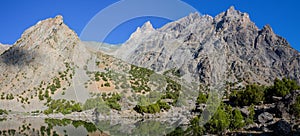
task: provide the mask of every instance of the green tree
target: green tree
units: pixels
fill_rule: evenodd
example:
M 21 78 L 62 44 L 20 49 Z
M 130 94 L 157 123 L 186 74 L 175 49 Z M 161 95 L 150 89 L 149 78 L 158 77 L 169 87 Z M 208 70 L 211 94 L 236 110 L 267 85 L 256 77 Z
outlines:
M 232 113 L 231 128 L 233 129 L 237 129 L 241 128 L 245 126 L 245 123 L 244 118 L 241 113 L 240 110 L 236 109 L 235 110 L 234 109 Z
M 183 133 L 187 133 L 187 134 L 196 136 L 199 135 L 203 135 L 205 131 L 205 128 L 199 124 L 201 120 L 197 115 L 196 117 L 191 120 L 190 119 L 190 124 L 186 131 Z
M 231 111 L 226 111 L 227 108 L 225 104 L 221 103 L 221 104 L 218 108 L 214 115 L 212 117 L 206 125 L 205 123 L 205 127 L 208 132 L 216 134 L 219 134 L 223 132 L 227 129 L 229 128 L 230 124 L 230 115 Z
M 234 103 L 235 105 L 240 106 L 248 106 L 252 104 L 257 104 L 262 101 L 264 100 L 264 96 L 265 88 L 264 86 L 260 86 L 255 84 L 251 85 L 247 85 L 245 90 L 233 93 L 235 95 L 231 96 L 230 97 L 230 101 Z
M 274 80 L 274 85 L 270 87 L 270 89 L 268 91 L 268 95 L 272 95 L 273 97 L 273 95 L 282 97 L 286 95 L 292 91 L 295 90 L 300 89 L 300 88 L 299 84 L 298 86 L 296 81 L 285 78 L 281 79 L 283 80 L 277 79 Z
M 253 103 L 252 105 L 250 105 L 248 109 L 249 113 L 248 117 L 245 119 L 245 123 L 247 124 L 251 124 L 255 121 L 254 120 L 255 111 Z

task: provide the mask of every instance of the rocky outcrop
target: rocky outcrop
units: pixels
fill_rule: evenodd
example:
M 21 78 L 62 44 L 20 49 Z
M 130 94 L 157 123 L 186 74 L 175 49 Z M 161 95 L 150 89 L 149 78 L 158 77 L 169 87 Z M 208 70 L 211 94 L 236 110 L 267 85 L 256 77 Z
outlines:
M 0 42 L 0 55 L 5 51 L 8 49 L 9 49 L 10 45 L 1 44 Z
M 276 112 L 279 117 L 284 119 L 289 120 L 293 118 L 293 116 L 291 112 L 291 109 L 292 105 L 296 103 L 297 97 L 299 97 L 300 95 L 300 90 L 297 90 L 293 91 L 289 94 L 287 95 L 280 101 L 276 104 Z
M 168 24 L 159 29 L 152 30 L 148 22 L 143 27 L 147 26 L 143 34 L 139 28 L 128 41 L 120 47 L 118 52 L 114 55 L 130 63 L 152 69 L 156 71 L 161 72 L 174 68 L 178 69 L 181 73 L 184 79 L 204 83 L 219 82 L 223 80 L 234 82 L 244 81 L 244 83 L 251 83 L 268 84 L 272 83 L 275 78 L 285 77 L 297 80 L 300 84 L 300 65 L 299 52 L 292 48 L 285 39 L 275 34 L 270 26 L 267 25 L 260 29 L 251 21 L 249 15 L 241 12 L 232 7 L 225 12 L 221 13 L 214 18 L 207 15 L 202 16 L 197 13 L 190 14 L 190 15 L 174 22 Z M 212 79 L 217 76 L 219 80 Z
M 267 112 L 265 112 L 261 113 L 259 116 L 258 114 L 258 119 L 259 123 L 260 123 L 264 124 L 269 122 L 273 120 L 273 115 Z
M 289 122 L 288 122 L 284 120 L 281 120 L 277 122 L 271 127 L 274 133 L 274 134 L 278 135 L 285 136 L 291 135 L 292 129 L 292 127 Z

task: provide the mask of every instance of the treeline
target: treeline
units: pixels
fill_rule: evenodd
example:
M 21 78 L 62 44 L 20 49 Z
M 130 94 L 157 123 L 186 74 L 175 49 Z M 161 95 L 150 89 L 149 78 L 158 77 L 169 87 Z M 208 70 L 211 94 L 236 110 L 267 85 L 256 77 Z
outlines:
M 300 89 L 300 86 L 294 81 L 289 79 L 283 78 L 282 80 L 278 79 L 274 79 L 274 84 L 271 86 L 266 86 L 253 84 L 251 85 L 247 85 L 245 89 L 241 90 L 237 90 L 233 92 L 230 96 L 229 103 L 225 103 L 221 102 L 220 106 L 218 107 L 216 111 L 208 122 L 204 126 L 199 124 L 204 120 L 199 116 L 192 119 L 188 128 L 184 130 L 180 127 L 176 128 L 176 130 L 167 135 L 193 135 L 216 134 L 223 134 L 227 130 L 233 131 L 238 130 L 254 122 L 254 114 L 255 116 L 254 106 L 263 103 L 274 103 L 272 97 L 283 97 L 288 94 L 292 91 Z M 299 118 L 300 116 L 300 96 L 298 96 L 295 104 L 293 104 L 290 112 Z M 197 104 L 206 103 L 208 96 L 203 93 L 199 93 L 197 100 Z M 239 109 L 243 106 L 248 106 L 249 115 L 243 115 Z M 199 112 L 205 112 L 204 110 Z
M 274 84 L 271 86 L 255 85 L 257 84 L 248 85 L 247 84 L 246 89 L 239 91 L 235 91 L 231 94 L 230 98 L 230 102 L 231 102 L 236 106 L 248 106 L 252 104 L 254 104 L 255 105 L 261 103 L 259 102 L 268 103 L 272 103 L 274 102 L 272 98 L 272 97 L 276 96 L 277 97 L 283 97 L 291 92 L 291 91 L 300 89 L 300 86 L 298 85 L 297 85 L 296 81 L 284 78 L 282 80 L 278 79 L 276 79 L 274 80 Z

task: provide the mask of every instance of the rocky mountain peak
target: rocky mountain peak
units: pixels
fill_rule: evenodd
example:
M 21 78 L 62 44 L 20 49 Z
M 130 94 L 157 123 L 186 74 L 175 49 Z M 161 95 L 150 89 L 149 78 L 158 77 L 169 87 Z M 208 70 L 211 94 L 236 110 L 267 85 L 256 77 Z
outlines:
M 240 11 L 236 10 L 234 6 L 232 6 L 228 9 L 227 10 L 225 13 L 226 16 L 232 16 L 240 14 Z
M 132 33 L 128 41 L 132 40 L 130 39 L 135 39 L 146 34 L 148 34 L 154 32 L 155 30 L 152 25 L 150 21 L 145 22 L 141 27 L 138 27 L 134 33 Z
M 214 18 L 214 22 L 216 25 L 217 31 L 238 31 L 248 29 L 254 32 L 259 30 L 257 26 L 251 21 L 249 15 L 240 11 L 236 10 L 232 5 L 227 11 L 221 13 Z
M 197 13 L 193 13 L 176 21 L 167 24 L 153 33 L 143 34 L 131 42 L 127 42 L 120 48 L 118 57 L 128 62 L 160 72 L 162 72 L 177 67 L 186 80 L 192 79 L 199 82 L 207 83 L 215 72 L 222 76 L 223 72 L 211 70 L 211 67 L 218 68 L 227 69 L 226 80 L 231 82 L 244 81 L 251 83 L 270 84 L 275 78 L 282 77 L 288 77 L 296 80 L 300 83 L 299 76 L 300 78 L 299 69 L 300 64 L 297 57 L 298 53 L 294 49 L 290 48 L 289 43 L 283 38 L 275 34 L 269 24 L 260 30 L 250 19 L 248 14 L 237 10 L 232 6 L 226 11 L 221 13 L 213 18 L 210 16 L 201 16 Z M 210 60 L 214 57 L 217 57 L 219 61 Z M 211 58 L 205 56 L 213 56 L 210 54 L 216 54 Z M 127 52 L 124 56 L 124 52 Z
M 54 19 L 56 24 L 60 24 L 63 23 L 63 16 L 61 15 L 57 15 Z
M 198 12 L 197 12 L 195 12 L 188 15 L 188 16 L 183 19 L 183 20 L 190 21 L 194 21 L 202 17 L 201 16 Z
M 140 31 L 144 32 L 149 31 L 154 31 L 155 30 L 152 25 L 150 21 L 148 21 L 145 23 L 144 24 L 140 29 Z M 139 28 L 138 27 L 138 29 L 139 29 Z
M 274 33 L 270 25 L 268 24 L 266 25 L 265 25 L 261 31 L 261 33 L 269 33 L 273 34 Z
M 31 27 L 24 32 L 21 37 L 14 45 L 20 46 L 21 47 L 26 45 L 29 46 L 24 48 L 34 48 L 39 45 L 44 45 L 46 41 L 46 43 L 54 47 L 55 46 L 61 46 L 61 44 L 56 44 L 66 41 L 66 40 L 71 41 L 78 41 L 79 43 L 79 39 L 76 33 L 72 30 L 65 24 L 64 25 L 63 17 L 60 15 L 55 16 L 57 17 L 47 19 L 42 21 L 40 21 L 35 25 Z
M 231 7 L 224 12 L 223 12 L 219 14 L 215 17 L 215 20 L 221 20 L 219 21 L 223 20 L 225 22 L 239 21 L 248 23 L 251 22 L 248 14 L 235 9 L 234 6 L 231 6 Z

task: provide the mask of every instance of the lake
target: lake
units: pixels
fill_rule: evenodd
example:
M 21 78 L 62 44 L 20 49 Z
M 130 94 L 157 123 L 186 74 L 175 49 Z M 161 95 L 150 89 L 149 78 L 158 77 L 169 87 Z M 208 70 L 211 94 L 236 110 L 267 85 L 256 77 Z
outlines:
M 88 135 L 95 136 L 103 136 L 114 135 L 118 136 L 131 135 L 149 135 L 153 136 L 158 135 L 165 135 L 173 131 L 175 127 L 169 124 L 166 124 L 159 121 L 151 120 L 143 120 L 145 119 L 137 120 L 108 120 L 88 121 L 65 119 L 42 118 L 38 117 L 30 117 L 22 118 L 14 117 L 16 118 L 4 119 L 0 119 L 0 135 L 17 135 L 38 136 L 42 135 L 47 136 L 49 135 L 54 136 L 58 135 L 61 136 L 84 136 Z

